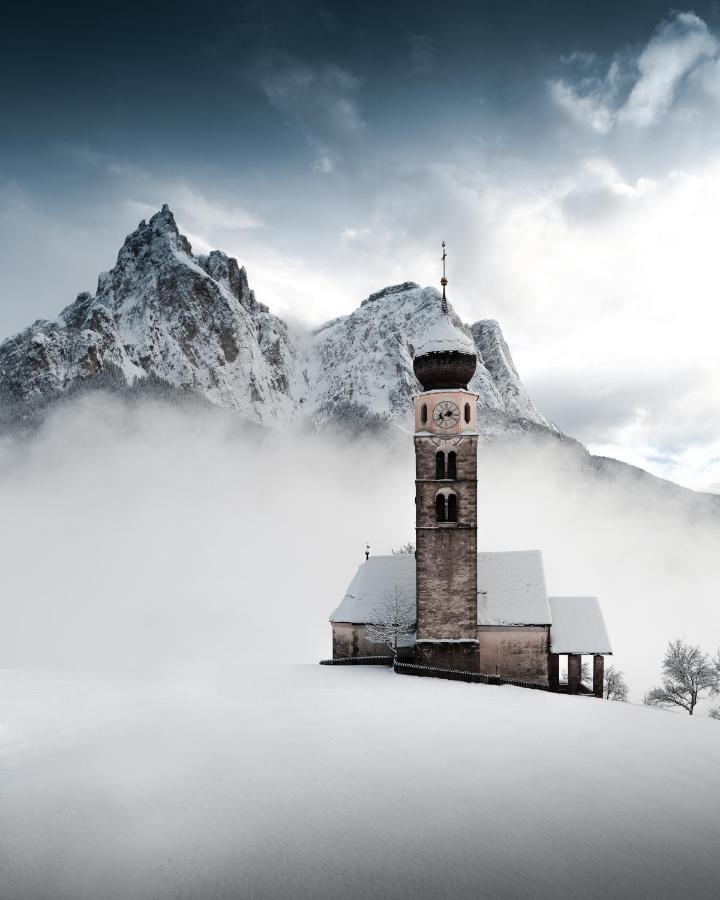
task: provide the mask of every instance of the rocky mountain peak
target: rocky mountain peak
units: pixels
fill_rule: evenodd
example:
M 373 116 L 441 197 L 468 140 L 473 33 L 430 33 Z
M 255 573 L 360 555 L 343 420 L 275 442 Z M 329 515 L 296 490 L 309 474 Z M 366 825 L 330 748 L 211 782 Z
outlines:
M 228 257 L 223 251 L 213 250 L 209 255 L 199 257 L 198 261 L 202 267 L 212 279 L 225 286 L 230 293 L 240 301 L 246 310 L 261 309 L 267 311 L 267 307 L 257 302 L 254 292 L 250 289 L 247 274 L 245 267 L 240 267 L 236 258 Z
M 406 282 L 389 286 L 369 295 L 366 299 L 361 302 L 361 306 L 398 294 L 404 293 L 408 291 L 421 288 L 419 284 L 412 282 Z
M 148 222 L 142 220 L 134 231 L 127 236 L 119 253 L 117 261 L 118 265 L 135 263 L 141 265 L 153 256 L 162 255 L 166 253 L 178 251 L 189 255 L 193 254 L 191 246 L 186 237 L 181 235 L 169 206 L 165 204 Z
M 441 314 L 438 290 L 407 282 L 389 286 L 370 295 L 351 315 L 337 318 L 299 340 L 290 336 L 287 326 L 254 297 L 245 268 L 219 249 L 196 257 L 187 238 L 180 233 L 170 208 L 166 205 L 126 237 L 113 268 L 100 276 L 95 296 L 83 291 L 54 321 L 37 321 L 32 327 L 0 344 L 0 394 L 19 402 L 58 396 L 72 385 L 96 375 L 110 364 L 130 382 L 151 375 L 181 389 L 189 390 L 267 426 L 280 427 L 320 410 L 331 416 L 333 410 L 365 410 L 409 427 L 413 394 L 420 389 L 411 365 L 417 339 L 437 322 Z M 451 309 L 451 319 L 477 346 L 478 366 L 470 388 L 479 394 L 478 409 L 488 428 L 524 427 L 521 423 L 551 427 L 533 406 L 520 381 L 498 324 L 489 320 L 466 327 Z

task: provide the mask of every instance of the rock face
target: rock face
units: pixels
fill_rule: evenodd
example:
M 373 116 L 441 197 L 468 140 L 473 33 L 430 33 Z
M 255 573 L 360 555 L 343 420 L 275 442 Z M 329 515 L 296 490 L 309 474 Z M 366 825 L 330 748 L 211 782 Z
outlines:
M 121 369 L 128 381 L 152 373 L 174 385 L 199 392 L 215 403 L 249 412 L 262 409 L 261 419 L 272 419 L 293 408 L 291 379 L 297 371 L 296 347 L 289 339 L 285 324 L 257 302 L 248 285 L 246 273 L 235 260 L 216 250 L 206 257 L 194 257 L 187 239 L 179 233 L 172 214 L 166 205 L 148 223 L 144 222 L 125 240 L 112 271 L 100 275 L 95 297 L 84 292 L 53 321 L 37 321 L 27 330 L 0 345 L 0 372 L 6 393 L 21 400 L 60 393 L 75 381 L 93 376 L 108 362 Z
M 285 324 L 254 298 L 245 269 L 221 251 L 194 257 L 189 241 L 179 233 L 171 211 L 165 206 L 147 222 L 143 221 L 125 241 L 112 271 L 100 275 L 96 294 L 83 293 L 53 321 L 41 320 L 0 344 L 0 385 L 4 397 L 17 401 L 43 400 L 61 395 L 67 388 L 102 371 L 109 364 L 120 370 L 128 382 L 153 375 L 177 387 L 197 392 L 216 404 L 239 411 L 244 417 L 271 427 L 354 404 L 409 426 L 411 397 L 420 388 L 411 367 L 416 342 L 441 316 L 439 292 L 410 282 L 386 288 L 370 296 L 351 315 L 332 320 L 310 335 L 293 337 Z M 486 320 L 467 327 L 451 312 L 453 321 L 477 346 L 478 368 L 469 388 L 479 393 L 479 418 L 487 429 L 554 428 L 536 411 L 519 378 L 497 322 Z
M 329 322 L 316 331 L 307 363 L 308 383 L 315 403 L 324 404 L 351 401 L 367 407 L 373 411 L 389 414 L 393 420 L 411 426 L 411 397 L 421 389 L 413 370 L 414 347 L 441 317 L 440 293 L 436 290 L 407 282 L 372 294 L 352 314 Z M 536 410 L 521 383 L 498 324 L 492 320 L 480 321 L 468 329 L 450 309 L 455 325 L 472 338 L 477 349 L 478 367 L 468 387 L 479 394 L 478 406 L 479 420 L 489 427 L 508 429 L 535 426 L 555 430 L 553 426 Z

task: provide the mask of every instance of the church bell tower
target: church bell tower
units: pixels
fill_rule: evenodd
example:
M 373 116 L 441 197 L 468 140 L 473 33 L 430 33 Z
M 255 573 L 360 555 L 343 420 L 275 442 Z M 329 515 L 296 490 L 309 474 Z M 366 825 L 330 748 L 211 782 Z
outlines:
M 477 611 L 477 465 L 476 394 L 468 390 L 468 384 L 476 371 L 477 357 L 474 342 L 451 321 L 446 298 L 445 245 L 443 241 L 442 313 L 439 321 L 420 338 L 414 358 L 414 370 L 423 390 L 415 397 L 416 513 L 416 573 L 417 623 L 416 662 L 425 665 L 474 670 L 478 668 Z

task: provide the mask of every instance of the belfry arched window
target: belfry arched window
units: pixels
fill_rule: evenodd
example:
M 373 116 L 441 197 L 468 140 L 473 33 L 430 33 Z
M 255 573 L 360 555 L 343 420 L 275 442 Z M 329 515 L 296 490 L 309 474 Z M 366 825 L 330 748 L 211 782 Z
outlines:
M 436 522 L 446 522 L 446 500 L 445 495 L 439 493 L 436 497 Z
M 435 478 L 438 480 L 444 479 L 446 477 L 445 456 L 444 451 L 437 451 L 435 456 L 436 470 Z
M 436 496 L 435 504 L 436 514 L 436 521 L 439 523 L 445 523 L 449 522 L 456 523 L 458 520 L 458 500 L 457 495 L 449 491 L 440 491 Z
M 466 403 L 464 409 L 464 418 L 465 422 L 469 424 L 471 420 L 471 408 L 469 403 Z
M 427 404 L 423 404 L 421 408 L 421 423 L 426 425 L 428 416 L 427 409 Z
M 456 480 L 457 476 L 457 455 L 455 451 L 449 451 L 447 458 L 447 473 L 446 477 L 452 480 Z

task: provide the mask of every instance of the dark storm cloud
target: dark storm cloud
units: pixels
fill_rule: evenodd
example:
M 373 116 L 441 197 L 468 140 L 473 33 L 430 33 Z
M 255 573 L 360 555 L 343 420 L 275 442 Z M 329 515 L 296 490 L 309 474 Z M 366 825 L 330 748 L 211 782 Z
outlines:
M 299 127 L 315 155 L 312 167 L 328 175 L 343 156 L 343 148 L 356 141 L 365 124 L 356 98 L 362 85 L 360 79 L 337 65 L 314 66 L 286 54 L 281 56 L 267 57 L 258 63 L 257 81 L 271 105 Z
M 430 34 L 424 34 L 410 33 L 407 39 L 410 46 L 410 54 L 413 74 L 426 74 L 432 72 L 434 67 L 438 52 L 437 46 Z
M 469 123 L 497 128 L 502 114 L 504 130 L 537 146 L 539 117 L 548 111 L 545 83 L 559 57 L 591 51 L 607 58 L 619 47 L 643 41 L 667 11 L 664 3 L 589 3 L 555 2 L 536 16 L 534 3 L 450 2 L 441 7 L 412 3 L 222 2 L 218 0 L 140 3 L 130 0 L 121 8 L 98 3 L 16 4 L 5 10 L 0 45 L 0 95 L 6 126 L 0 160 L 0 173 L 54 189 L 47 149 L 53 140 L 80 143 L 150 166 L 283 166 L 303 158 L 309 166 L 317 154 L 307 147 L 307 125 L 299 131 L 286 128 L 288 115 L 307 120 L 307 100 L 290 110 L 267 85 L 277 81 L 267 72 L 280 63 L 315 75 L 308 83 L 326 91 L 331 71 L 363 87 L 350 92 L 376 141 L 412 135 L 451 123 L 461 136 Z M 703 12 L 711 23 L 712 5 Z M 484 107 L 478 121 L 477 101 Z M 532 15 L 532 28 L 523 27 Z

